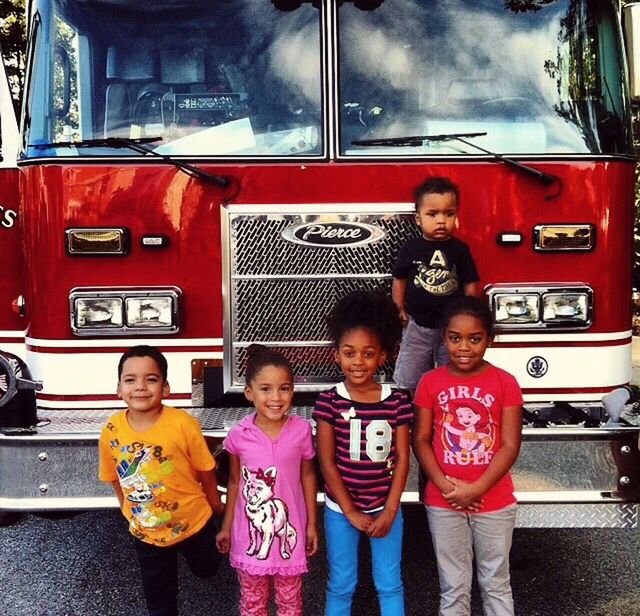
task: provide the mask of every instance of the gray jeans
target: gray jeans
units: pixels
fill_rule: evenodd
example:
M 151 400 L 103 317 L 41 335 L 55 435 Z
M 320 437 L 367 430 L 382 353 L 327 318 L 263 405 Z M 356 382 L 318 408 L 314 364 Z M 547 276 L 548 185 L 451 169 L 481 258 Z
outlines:
M 413 319 L 409 319 L 404 331 L 396 363 L 394 375 L 394 381 L 399 388 L 415 390 L 422 375 L 436 366 L 445 365 L 449 363 L 448 353 L 442 339 L 442 330 L 438 328 L 429 328 L 418 325 Z
M 429 525 L 437 561 L 440 584 L 440 616 L 469 616 L 473 568 L 473 557 L 475 552 L 478 582 L 481 590 L 484 616 L 514 616 L 514 606 L 510 582 L 509 555 L 516 516 L 516 504 L 490 513 L 468 513 L 430 506 L 426 507 Z

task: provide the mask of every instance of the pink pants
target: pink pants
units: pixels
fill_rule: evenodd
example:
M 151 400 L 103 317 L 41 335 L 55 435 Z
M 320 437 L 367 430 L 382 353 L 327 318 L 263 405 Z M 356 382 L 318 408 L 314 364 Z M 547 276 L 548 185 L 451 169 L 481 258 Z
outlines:
M 237 573 L 241 589 L 240 616 L 268 616 L 268 609 L 271 579 L 273 582 L 278 616 L 302 616 L 302 606 L 301 575 L 293 576 L 271 575 L 253 575 L 239 569 Z

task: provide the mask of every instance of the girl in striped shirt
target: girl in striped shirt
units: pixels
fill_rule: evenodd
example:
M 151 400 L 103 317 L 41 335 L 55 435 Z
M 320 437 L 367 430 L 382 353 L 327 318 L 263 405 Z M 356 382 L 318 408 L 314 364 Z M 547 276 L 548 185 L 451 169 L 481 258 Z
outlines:
M 376 380 L 379 367 L 392 355 L 401 336 L 402 328 L 397 309 L 388 296 L 371 292 L 355 292 L 342 299 L 334 308 L 327 320 L 329 331 L 335 346 L 335 360 L 344 375 L 344 381 L 318 397 L 313 415 L 317 423 L 317 450 L 325 485 L 326 496 L 324 518 L 329 570 L 325 616 L 344 616 L 351 613 L 352 597 L 357 583 L 359 539 L 363 533 L 368 536 L 371 546 L 373 576 L 382 616 L 404 615 L 404 595 L 401 573 L 402 530 L 403 524 L 400 500 L 409 471 L 410 424 L 412 420 L 412 406 L 406 394 Z

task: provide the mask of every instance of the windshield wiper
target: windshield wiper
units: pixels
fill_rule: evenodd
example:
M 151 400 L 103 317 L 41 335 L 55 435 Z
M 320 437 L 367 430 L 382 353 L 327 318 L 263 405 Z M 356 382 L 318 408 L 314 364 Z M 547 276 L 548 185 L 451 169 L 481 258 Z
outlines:
M 487 132 L 475 132 L 471 133 L 455 133 L 431 135 L 423 135 L 373 139 L 357 140 L 350 142 L 354 145 L 363 146 L 386 146 L 395 147 L 420 146 L 426 141 L 437 142 L 452 141 L 459 141 L 470 147 L 489 155 L 494 159 L 538 179 L 543 185 L 548 186 L 557 183 L 559 188 L 554 194 L 545 196 L 545 200 L 550 200 L 559 196 L 562 190 L 562 186 L 560 178 L 554 175 L 545 173 L 533 167 L 521 163 L 503 155 L 493 152 L 464 139 L 464 138 L 486 136 Z
M 209 173 L 187 163 L 176 159 L 169 155 L 159 153 L 145 144 L 154 143 L 163 139 L 160 137 L 145 137 L 139 138 L 109 137 L 107 138 L 79 140 L 73 141 L 60 141 L 42 144 L 30 144 L 30 148 L 43 149 L 57 147 L 73 147 L 77 148 L 86 147 L 97 147 L 128 148 L 134 151 L 155 156 L 175 166 L 183 172 L 190 176 L 215 183 L 218 187 L 226 188 L 232 183 L 229 177 Z

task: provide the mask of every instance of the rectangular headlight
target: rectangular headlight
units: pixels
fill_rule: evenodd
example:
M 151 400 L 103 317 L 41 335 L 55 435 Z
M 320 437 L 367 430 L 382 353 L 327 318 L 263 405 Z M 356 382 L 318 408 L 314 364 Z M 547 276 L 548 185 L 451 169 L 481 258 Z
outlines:
M 128 297 L 126 300 L 126 323 L 128 327 L 154 328 L 171 327 L 174 321 L 173 316 L 176 310 L 175 303 L 175 298 L 172 296 L 149 296 L 147 297 Z
M 562 293 L 547 293 L 543 295 L 543 321 L 550 324 L 567 324 L 572 323 L 580 325 L 586 325 L 589 321 L 590 303 L 588 293 L 578 293 L 564 292 Z
M 494 297 L 494 308 L 495 320 L 497 324 L 505 324 L 512 323 L 517 324 L 535 323 L 539 321 L 539 294 L 524 294 L 514 293 L 512 294 L 496 294 Z
M 66 239 L 67 253 L 72 256 L 124 255 L 129 253 L 130 239 L 128 228 L 121 227 L 119 228 L 74 228 L 66 230 Z
M 139 334 L 172 334 L 179 331 L 179 299 L 181 292 L 177 287 L 152 287 L 147 289 L 125 288 L 74 288 L 70 294 L 71 326 L 74 333 L 80 336 L 118 336 Z
M 123 324 L 123 303 L 121 298 L 117 297 L 104 297 L 96 298 L 86 297 L 84 298 L 80 297 L 75 299 L 73 311 L 74 311 L 74 320 L 76 328 L 80 329 L 85 328 L 99 329 L 120 328 Z

